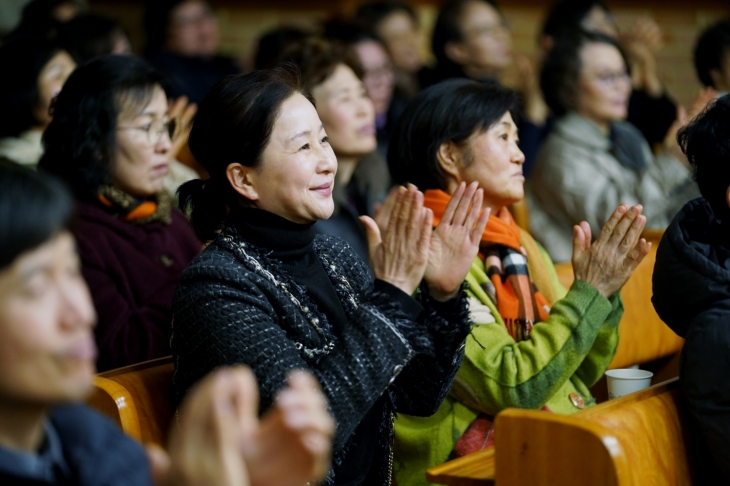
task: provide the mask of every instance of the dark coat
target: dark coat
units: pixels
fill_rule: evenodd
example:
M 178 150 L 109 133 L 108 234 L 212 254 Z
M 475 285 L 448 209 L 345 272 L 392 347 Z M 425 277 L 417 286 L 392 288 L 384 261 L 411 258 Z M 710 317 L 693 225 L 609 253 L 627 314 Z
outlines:
M 169 226 L 162 223 L 135 224 L 118 219 L 99 205 L 82 202 L 78 204 L 79 220 L 74 232 L 77 240 L 83 275 L 89 286 L 98 317 L 95 335 L 99 353 L 97 365 L 99 372 L 171 354 L 169 344 L 172 317 L 171 308 L 173 293 L 179 277 L 185 267 L 200 251 L 201 245 L 184 216 L 177 210 L 172 211 L 172 222 Z
M 680 358 L 680 381 L 682 394 L 687 404 L 690 422 L 689 430 L 693 441 L 692 456 L 697 484 L 726 484 L 730 479 L 730 383 L 727 378 L 730 367 L 730 237 L 715 218 L 709 203 L 702 197 L 688 203 L 676 216 L 666 231 L 659 246 L 653 277 L 653 304 L 658 314 L 677 334 L 686 339 Z
M 74 478 L 72 484 L 79 486 L 152 486 L 151 472 L 145 451 L 139 444 L 125 434 L 110 420 L 82 405 L 68 405 L 54 408 L 50 413 L 49 420 L 57 433 L 61 443 L 65 460 Z M 48 482 L 41 482 L 14 475 L 9 471 L 0 469 L 0 484 L 36 486 L 57 486 Z
M 366 485 L 388 484 L 392 411 L 427 417 L 435 412 L 447 394 L 463 357 L 463 343 L 469 331 L 466 302 L 463 291 L 446 312 L 424 292 L 419 292 L 417 299 L 423 307 L 422 319 L 416 321 L 375 285 L 368 269 L 347 244 L 334 237 L 319 235 L 315 237 L 314 248 L 333 285 L 347 316 L 347 322 L 335 329 L 318 309 L 306 291 L 295 283 L 277 261 L 267 257 L 267 251 L 246 241 L 234 226 L 230 226 L 184 270 L 173 302 L 174 318 L 172 345 L 176 368 L 174 382 L 179 400 L 194 382 L 218 366 L 245 363 L 253 369 L 260 387 L 262 412 L 269 408 L 276 393 L 284 386 L 286 374 L 292 369 L 307 369 L 317 375 L 337 426 L 333 449 L 335 464 L 340 459 L 355 428 L 376 402 L 383 402 L 383 416 L 377 454 Z

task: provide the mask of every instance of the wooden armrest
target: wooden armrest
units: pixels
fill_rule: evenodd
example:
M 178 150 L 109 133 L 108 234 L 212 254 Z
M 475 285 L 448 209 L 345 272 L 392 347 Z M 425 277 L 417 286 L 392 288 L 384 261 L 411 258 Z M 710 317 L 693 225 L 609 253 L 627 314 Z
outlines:
M 495 475 L 495 451 L 493 446 L 485 449 L 428 469 L 427 472 L 427 478 L 430 482 L 452 486 L 490 486 L 494 485 Z

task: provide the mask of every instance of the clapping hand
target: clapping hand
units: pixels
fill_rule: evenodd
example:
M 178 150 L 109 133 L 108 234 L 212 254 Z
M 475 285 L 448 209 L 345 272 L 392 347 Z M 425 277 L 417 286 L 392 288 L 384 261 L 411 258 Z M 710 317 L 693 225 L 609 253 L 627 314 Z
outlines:
M 646 223 L 646 217 L 642 215 L 642 205 L 635 205 L 630 208 L 625 204 L 620 204 L 603 227 L 596 241 L 591 244 L 591 229 L 587 222 L 582 222 L 574 227 L 572 263 L 576 279 L 582 280 L 594 286 L 603 296 L 608 298 L 620 290 L 652 247 L 640 235 Z
M 423 194 L 410 184 L 407 188 L 401 187 L 391 192 L 376 218 L 378 222 L 367 216 L 360 217 L 366 228 L 368 240 L 369 254 L 375 277 L 397 287 L 409 295 L 413 294 L 423 278 L 428 260 L 432 228 L 433 214 L 431 210 L 423 207 Z
M 197 110 L 197 105 L 194 103 L 189 103 L 187 96 L 181 96 L 171 103 L 169 109 L 169 118 L 175 122 L 175 130 L 171 137 L 172 146 L 170 151 L 172 158 L 178 158 L 181 151 L 187 142 L 188 137 L 191 129 L 191 122 Z
M 467 186 L 462 182 L 452 196 L 437 227 L 431 237 L 428 262 L 424 277 L 431 296 L 438 301 L 445 301 L 456 295 L 470 268 L 479 250 L 479 244 L 490 214 L 490 209 L 482 210 L 483 190 L 478 188 L 478 184 L 474 182 Z
M 205 378 L 191 391 L 180 410 L 179 425 L 171 434 L 168 452 L 154 446 L 148 448 L 155 483 L 159 486 L 294 486 L 322 480 L 329 470 L 331 440 L 334 433 L 334 422 L 327 410 L 327 405 L 314 377 L 303 371 L 290 375 L 288 387 L 281 392 L 269 412 L 259 422 L 258 415 L 258 389 L 254 375 L 248 368 L 237 367 L 215 371 Z

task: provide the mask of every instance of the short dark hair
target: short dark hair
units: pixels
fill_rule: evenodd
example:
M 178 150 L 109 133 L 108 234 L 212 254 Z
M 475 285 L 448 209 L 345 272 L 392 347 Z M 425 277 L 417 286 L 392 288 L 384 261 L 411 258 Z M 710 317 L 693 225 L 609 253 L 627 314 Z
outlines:
M 584 46 L 591 43 L 599 43 L 611 45 L 617 49 L 623 58 L 627 71 L 631 68 L 623 48 L 616 40 L 604 34 L 579 30 L 573 30 L 560 36 L 544 60 L 540 76 L 540 86 L 547 104 L 555 115 L 561 116 L 571 110 L 576 108 L 579 81 L 582 65 L 580 54 Z
M 167 91 L 167 79 L 145 61 L 136 57 L 121 55 L 106 55 L 95 59 L 77 69 L 68 79 L 57 99 L 52 120 L 43 137 L 45 151 L 39 163 L 39 168 L 55 175 L 67 182 L 77 198 L 86 199 L 95 195 L 100 186 L 111 184 L 111 176 L 116 148 L 116 133 L 118 116 L 128 104 L 144 107 L 152 97 L 154 89 L 158 86 Z
M 32 0 L 26 4 L 23 9 L 20 21 L 16 28 L 7 36 L 7 40 L 14 39 L 24 39 L 43 38 L 52 39 L 56 38 L 62 23 L 55 18 L 53 14 L 55 9 L 64 4 L 72 4 L 79 8 L 79 2 L 75 0 Z
M 358 57 L 350 46 L 338 41 L 312 37 L 291 46 L 279 56 L 278 64 L 293 64 L 298 67 L 300 74 L 300 81 L 304 91 L 309 92 L 315 87 L 327 80 L 334 72 L 338 65 L 343 64 L 351 68 L 359 79 L 363 78 L 363 70 Z
M 465 7 L 469 4 L 475 2 L 481 2 L 489 5 L 496 9 L 501 14 L 496 4 L 491 0 L 453 0 L 444 6 L 439 12 L 433 32 L 432 39 L 432 50 L 440 70 L 446 75 L 446 71 L 453 71 L 453 75 L 458 75 L 461 71 L 461 67 L 451 60 L 446 53 L 446 47 L 449 42 L 459 42 L 464 39 L 464 35 L 461 29 L 460 18 Z
M 167 37 L 168 31 L 170 24 L 170 14 L 177 6 L 186 0 L 147 0 L 145 3 L 145 10 L 143 20 L 143 26 L 147 37 L 146 41 L 145 52 L 150 53 L 155 51 L 163 46 Z
M 396 12 L 403 12 L 410 16 L 413 21 L 418 25 L 418 17 L 412 6 L 405 2 L 397 1 L 371 1 L 363 4 L 359 6 L 354 17 L 364 22 L 373 32 L 377 31 L 378 25 L 386 18 Z
M 61 25 L 59 37 L 61 43 L 80 65 L 92 59 L 112 52 L 116 39 L 121 35 L 125 35 L 124 30 L 118 22 L 111 18 L 95 14 L 81 14 Z
M 233 162 L 256 168 L 261 162 L 261 157 L 269 141 L 282 104 L 295 93 L 307 94 L 302 91 L 296 69 L 291 67 L 255 71 L 249 74 L 229 76 L 217 84 L 202 101 L 194 118 L 189 140 L 190 150 L 210 175 L 210 179 L 188 181 L 177 190 L 180 209 L 189 213 L 192 226 L 201 241 L 211 241 L 226 222 L 228 209 L 240 205 L 240 199 L 231 187 L 226 175 L 226 168 Z
M 55 55 L 62 50 L 58 44 L 52 41 L 44 39 L 17 39 L 6 42 L 0 46 L 0 65 L 6 66 L 5 74 L 0 77 L 0 138 L 9 137 L 16 137 L 38 123 L 33 111 L 39 102 L 38 79 L 42 70 Z
M 292 45 L 305 39 L 309 34 L 303 30 L 295 27 L 287 26 L 282 26 L 264 33 L 258 40 L 254 64 L 255 69 L 266 69 L 274 67 L 281 53 Z
M 713 86 L 713 82 L 709 71 L 721 68 L 725 56 L 730 54 L 730 19 L 725 19 L 714 24 L 704 31 L 699 38 L 694 50 L 694 63 L 698 77 L 705 86 Z
M 58 181 L 6 160 L 0 160 L 0 242 L 0 269 L 7 267 L 20 255 L 41 245 L 49 240 L 60 231 L 70 229 L 73 220 L 74 208 L 72 199 L 66 190 Z
M 382 45 L 381 39 L 374 34 L 366 24 L 358 19 L 350 19 L 337 16 L 331 19 L 324 24 L 324 29 L 323 36 L 330 40 L 338 41 L 350 46 L 366 41 L 374 41 Z
M 388 152 L 388 164 L 393 182 L 397 184 L 414 183 L 420 190 L 437 189 L 446 190 L 447 179 L 437 157 L 439 147 L 448 140 L 461 145 L 477 132 L 484 132 L 496 123 L 508 112 L 514 113 L 518 106 L 519 98 L 515 92 L 494 82 L 480 82 L 464 79 L 451 79 L 432 86 L 421 92 L 410 102 L 395 127 Z
M 730 95 L 725 95 L 711 103 L 687 125 L 679 131 L 677 139 L 688 160 L 694 169 L 694 176 L 701 194 L 710 204 L 716 216 L 725 222 L 730 214 L 726 199 L 726 193 L 730 183 Z
M 556 40 L 564 34 L 581 28 L 581 24 L 585 18 L 594 7 L 599 7 L 607 13 L 611 13 L 604 0 L 561 0 L 554 4 L 547 16 L 542 29 L 542 34 L 551 37 Z

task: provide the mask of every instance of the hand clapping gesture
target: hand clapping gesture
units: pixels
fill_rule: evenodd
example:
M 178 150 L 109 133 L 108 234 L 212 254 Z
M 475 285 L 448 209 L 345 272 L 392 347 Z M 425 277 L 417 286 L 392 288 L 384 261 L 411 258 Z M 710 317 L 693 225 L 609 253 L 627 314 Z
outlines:
M 490 209 L 482 210 L 483 190 L 478 188 L 478 184 L 474 182 L 467 186 L 463 182 L 453 194 L 439 223 L 431 237 L 428 262 L 424 278 L 428 286 L 430 295 L 436 300 L 445 301 L 455 296 L 464 280 L 479 249 L 479 244 L 490 214 Z
M 596 287 L 603 296 L 608 298 L 620 290 L 649 251 L 652 245 L 640 236 L 646 222 L 646 217 L 642 215 L 642 205 L 635 205 L 630 208 L 625 204 L 620 204 L 603 227 L 596 241 L 591 244 L 591 229 L 587 222 L 582 222 L 574 227 L 573 252 L 572 261 L 575 277 Z
M 248 368 L 237 367 L 217 371 L 206 377 L 192 390 L 180 410 L 179 425 L 171 434 L 168 453 L 156 446 L 148 448 L 155 483 L 159 486 L 298 486 L 323 479 L 329 470 L 331 440 L 334 433 L 334 422 L 327 410 L 327 404 L 314 377 L 304 372 L 295 372 L 289 376 L 288 387 L 281 392 L 271 409 L 258 421 L 258 389 L 254 375 Z
M 431 232 L 433 218 L 431 210 L 423 208 L 423 195 L 412 185 L 395 189 L 390 194 L 374 220 L 368 217 L 361 218 L 367 229 L 374 271 L 376 276 L 397 286 L 411 295 L 424 278 L 433 299 L 445 301 L 455 296 L 466 276 L 473 260 L 478 253 L 479 243 L 489 216 L 489 210 L 482 211 L 483 192 L 475 182 L 467 186 L 463 182 L 452 196 L 437 228 Z M 385 270 L 384 261 L 390 261 L 390 273 Z M 391 246 L 382 246 L 387 236 Z M 403 281 L 408 283 L 402 286 L 397 283 Z M 405 268 L 412 269 L 406 273 Z M 396 277 L 400 271 L 402 276 Z

